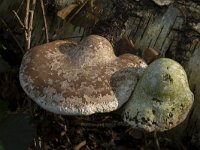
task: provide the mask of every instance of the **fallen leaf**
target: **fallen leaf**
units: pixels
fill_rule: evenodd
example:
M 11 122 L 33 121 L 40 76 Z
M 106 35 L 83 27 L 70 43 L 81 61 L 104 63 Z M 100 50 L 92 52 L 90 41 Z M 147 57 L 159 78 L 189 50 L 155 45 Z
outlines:
M 78 5 L 76 4 L 71 4 L 69 5 L 68 5 L 64 8 L 60 10 L 57 12 L 57 16 L 64 20 Z
M 154 60 L 159 57 L 159 55 L 158 51 L 154 50 L 156 49 L 151 48 L 147 48 L 144 53 L 144 59 L 148 64 L 152 62 Z
M 86 145 L 86 140 L 85 140 L 81 142 L 74 147 L 74 150 L 79 150 L 84 146 Z

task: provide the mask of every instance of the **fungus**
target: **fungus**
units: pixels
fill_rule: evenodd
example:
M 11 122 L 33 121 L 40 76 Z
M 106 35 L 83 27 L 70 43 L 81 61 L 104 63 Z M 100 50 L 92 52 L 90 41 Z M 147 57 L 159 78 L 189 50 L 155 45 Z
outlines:
M 147 66 L 143 60 L 134 55 L 126 54 L 119 57 L 115 56 L 112 46 L 105 38 L 95 35 L 91 35 L 83 40 L 79 43 L 72 42 L 65 40 L 59 40 L 38 46 L 28 50 L 24 56 L 21 64 L 19 76 L 21 85 L 27 95 L 43 108 L 47 110 L 58 114 L 75 115 L 89 115 L 95 113 L 109 112 L 117 109 L 123 105 L 129 98 L 139 78 Z
M 123 117 L 124 121 L 136 128 L 140 128 L 145 130 L 149 132 L 156 131 L 163 131 L 168 130 L 176 126 L 182 122 L 186 117 L 193 103 L 193 93 L 190 91 L 188 83 L 186 74 L 182 66 L 173 60 L 166 58 L 160 58 L 155 61 L 148 66 L 143 75 L 136 86 L 133 94 L 125 106 L 123 113 Z

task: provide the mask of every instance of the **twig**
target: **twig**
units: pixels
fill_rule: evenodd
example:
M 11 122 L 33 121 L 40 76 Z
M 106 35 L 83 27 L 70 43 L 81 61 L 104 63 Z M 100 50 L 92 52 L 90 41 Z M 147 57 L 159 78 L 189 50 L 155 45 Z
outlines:
M 24 19 L 25 33 L 25 48 L 27 51 L 28 47 L 28 26 L 29 18 L 30 4 L 30 0 L 26 0 L 26 14 Z
M 161 150 L 160 147 L 159 141 L 157 136 L 157 132 L 155 130 L 154 132 L 154 137 L 157 149 L 157 150 Z
M 17 19 L 18 19 L 19 22 L 22 27 L 25 28 L 24 23 L 23 23 L 15 10 L 12 10 L 12 11 Z
M 25 0 L 21 0 L 21 2 L 17 10 L 16 11 L 17 14 L 21 8 L 22 7 Z
M 44 23 L 45 31 L 46 42 L 48 43 L 49 42 L 48 29 L 46 18 L 45 9 L 44 8 L 44 4 L 43 0 L 40 0 L 40 2 L 42 10 L 43 19 Z
M 20 49 L 23 54 L 24 52 L 24 50 L 15 36 L 6 22 L 0 17 L 0 19 L 1 21 L 8 30 L 8 31 L 16 43 L 17 45 Z
M 31 43 L 32 32 L 33 18 L 36 4 L 36 0 L 32 0 L 32 5 L 30 11 L 29 10 L 30 15 L 28 27 L 28 38 L 27 45 L 27 49 L 30 49 Z

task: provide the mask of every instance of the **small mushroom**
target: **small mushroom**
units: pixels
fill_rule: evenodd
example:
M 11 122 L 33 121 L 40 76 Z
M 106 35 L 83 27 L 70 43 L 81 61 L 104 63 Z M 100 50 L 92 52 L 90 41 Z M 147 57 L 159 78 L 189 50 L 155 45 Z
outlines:
M 79 43 L 72 42 L 65 40 L 60 40 L 35 47 L 27 51 L 22 60 L 19 76 L 21 85 L 27 95 L 31 98 L 43 108 L 47 110 L 58 114 L 75 115 L 88 115 L 99 112 L 109 112 L 115 110 L 123 105 L 129 98 L 139 78 L 147 66 L 143 60 L 134 55 L 126 54 L 119 57 L 115 56 L 112 46 L 105 38 L 95 35 L 90 35 Z
M 176 126 L 182 122 L 186 117 L 193 103 L 193 93 L 190 91 L 186 74 L 182 66 L 173 60 L 166 58 L 160 58 L 151 63 L 145 71 L 138 83 L 133 94 L 130 99 L 127 103 L 124 108 L 123 117 L 124 121 L 136 128 L 140 128 L 145 130 L 149 132 L 156 131 L 163 131 L 168 130 Z

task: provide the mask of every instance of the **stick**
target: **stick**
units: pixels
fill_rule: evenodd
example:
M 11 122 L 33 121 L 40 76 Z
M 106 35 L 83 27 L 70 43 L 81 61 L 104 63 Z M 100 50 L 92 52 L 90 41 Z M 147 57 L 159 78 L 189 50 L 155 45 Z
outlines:
M 16 10 L 16 13 L 18 13 L 21 8 L 22 7 L 25 0 L 21 0 L 21 2 L 19 6 Z
M 157 136 L 157 132 L 155 130 L 154 132 L 154 137 L 157 149 L 157 150 L 161 150 L 160 147 L 159 141 Z
M 25 28 L 24 24 L 23 23 L 15 10 L 12 10 L 12 11 L 19 22 L 22 27 Z
M 32 7 L 29 12 L 30 14 L 29 22 L 28 29 L 28 38 L 27 45 L 27 49 L 30 49 L 31 44 L 32 30 L 33 18 L 36 4 L 36 0 L 32 0 L 32 6 L 30 7 Z
M 22 6 L 24 2 L 24 0 L 21 0 L 21 2 L 19 6 L 16 10 L 12 10 L 13 14 L 14 12 L 15 18 L 16 16 L 19 22 L 22 26 L 24 29 L 24 23 L 23 23 L 18 15 L 18 13 Z
M 29 18 L 30 4 L 30 0 L 26 0 L 26 14 L 24 19 L 25 33 L 25 48 L 27 51 L 28 47 L 28 24 Z
M 40 3 L 41 5 L 43 18 L 45 30 L 45 34 L 46 42 L 48 43 L 49 42 L 48 29 L 46 18 L 45 9 L 44 8 L 44 4 L 43 0 L 40 0 Z

